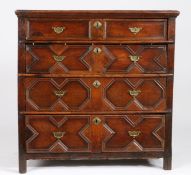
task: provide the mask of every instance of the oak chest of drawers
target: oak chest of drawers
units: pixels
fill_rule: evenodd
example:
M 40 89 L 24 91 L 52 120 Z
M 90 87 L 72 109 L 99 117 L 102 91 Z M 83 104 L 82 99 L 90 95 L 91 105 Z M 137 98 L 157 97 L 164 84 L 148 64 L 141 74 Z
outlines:
M 18 18 L 19 27 L 18 56 L 18 79 L 19 153 L 19 168 L 21 173 L 26 172 L 26 160 L 33 159 L 55 159 L 59 160 L 72 159 L 121 159 L 164 158 L 164 169 L 171 169 L 171 140 L 173 77 L 174 55 L 175 29 L 175 19 L 179 12 L 175 11 L 23 11 L 16 11 Z

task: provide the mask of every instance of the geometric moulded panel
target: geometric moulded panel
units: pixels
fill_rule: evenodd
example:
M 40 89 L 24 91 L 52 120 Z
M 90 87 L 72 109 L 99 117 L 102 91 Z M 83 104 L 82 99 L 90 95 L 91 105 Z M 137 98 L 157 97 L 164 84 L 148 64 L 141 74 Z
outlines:
M 117 79 L 113 79 L 107 86 L 104 91 L 105 101 L 113 110 L 156 110 L 154 109 L 164 110 L 166 107 L 165 95 L 166 87 L 166 79 L 152 78 L 121 78 Z
M 25 122 L 26 126 L 26 136 L 27 134 L 26 143 L 26 148 L 28 153 L 54 153 L 77 152 L 89 152 L 91 148 L 91 145 L 87 135 L 86 137 L 86 131 L 89 127 L 90 121 L 88 116 L 69 116 L 71 117 L 63 116 L 48 116 L 42 115 L 44 116 L 26 116 Z
M 34 109 L 38 111 L 52 111 L 59 110 L 57 111 L 72 110 L 80 110 L 87 102 L 90 98 L 90 90 L 88 86 L 80 79 L 75 79 L 53 78 L 43 78 L 41 79 L 37 79 L 31 82 L 30 83 L 26 90 L 26 99 L 28 103 L 27 104 L 28 109 L 32 108 L 34 111 Z
M 102 143 L 102 151 L 105 152 L 135 152 L 158 151 L 163 151 L 164 149 L 164 144 L 165 132 L 164 128 L 165 124 L 165 116 L 163 115 L 126 115 L 122 116 L 105 116 L 104 125 L 106 126 L 105 129 L 109 134 L 105 138 Z

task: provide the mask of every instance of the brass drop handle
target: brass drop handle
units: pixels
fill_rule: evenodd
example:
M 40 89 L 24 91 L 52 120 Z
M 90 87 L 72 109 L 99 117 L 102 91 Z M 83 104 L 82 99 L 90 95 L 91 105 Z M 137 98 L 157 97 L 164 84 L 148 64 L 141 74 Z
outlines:
M 138 137 L 141 133 L 141 131 L 128 131 L 129 136 L 133 137 L 134 138 Z
M 65 132 L 53 132 L 53 136 L 57 139 L 60 139 L 64 136 Z
M 60 62 L 64 60 L 65 58 L 65 56 L 62 56 L 54 55 L 52 56 L 55 61 Z
M 63 31 L 67 28 L 63 26 L 61 27 L 52 27 L 53 31 L 57 34 L 59 34 L 63 32 Z
M 129 90 L 129 94 L 134 97 L 135 97 L 140 94 L 138 93 L 142 93 L 141 92 L 140 90 Z
M 129 57 L 132 62 L 134 62 L 134 63 L 139 61 L 140 57 L 141 56 L 131 55 Z
M 143 29 L 140 27 L 129 27 L 130 32 L 134 34 L 135 35 L 141 31 Z
M 93 26 L 97 29 L 100 29 L 102 27 L 102 23 L 99 21 L 95 21 L 97 22 L 94 22 Z
M 66 91 L 58 90 L 59 91 L 54 91 L 55 95 L 59 97 L 63 97 L 66 93 Z
M 96 79 L 93 83 L 93 85 L 96 89 L 97 88 L 102 84 L 97 80 Z
M 101 48 L 97 47 L 95 47 L 93 51 L 95 54 L 100 54 L 102 52 Z
M 95 125 L 99 125 L 101 123 L 101 119 L 99 117 L 95 117 L 93 120 L 93 122 Z

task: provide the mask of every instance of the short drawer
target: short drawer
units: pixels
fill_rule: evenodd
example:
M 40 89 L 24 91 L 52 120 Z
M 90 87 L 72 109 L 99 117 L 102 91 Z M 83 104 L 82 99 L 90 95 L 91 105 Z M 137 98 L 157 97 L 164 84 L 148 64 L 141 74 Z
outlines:
M 164 151 L 165 135 L 165 115 L 132 115 L 128 114 L 124 115 L 115 115 L 110 115 L 29 115 L 25 116 L 25 125 L 26 131 L 25 137 L 26 149 L 27 153 L 56 153 L 79 152 L 90 152 L 94 153 L 109 152 L 137 152 L 160 151 Z
M 113 39 L 120 40 L 135 40 L 139 41 L 148 40 L 165 40 L 167 35 L 167 20 L 163 19 L 159 20 L 153 19 L 155 20 L 138 19 L 134 20 L 128 19 L 130 20 L 115 20 L 107 21 L 106 38 L 109 40 L 115 40 Z
M 50 44 L 38 45 L 40 44 L 32 45 L 28 44 L 26 47 L 26 73 L 52 73 L 56 74 L 63 73 L 71 74 L 80 73 L 122 73 L 135 74 L 158 73 L 167 73 L 167 50 L 166 45 L 93 45 L 74 45 L 54 44 Z
M 93 112 L 126 111 L 166 111 L 166 102 L 167 80 L 166 78 L 160 78 L 156 77 L 150 78 L 143 77 L 139 78 L 92 78 L 86 77 L 88 78 L 27 78 L 23 80 L 25 96 L 26 102 L 26 111 L 32 111 L 49 112 L 53 111 L 62 112 Z
M 28 21 L 26 37 L 27 40 L 87 40 L 89 37 L 89 21 L 87 20 L 56 20 L 52 21 L 43 19 L 44 20 L 30 20 Z

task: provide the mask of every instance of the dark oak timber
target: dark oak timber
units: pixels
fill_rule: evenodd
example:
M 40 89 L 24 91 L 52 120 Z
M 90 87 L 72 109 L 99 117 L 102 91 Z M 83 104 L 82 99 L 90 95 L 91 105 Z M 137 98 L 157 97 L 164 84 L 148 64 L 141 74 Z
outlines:
M 175 20 L 180 12 L 174 10 L 166 11 L 139 11 L 135 10 L 125 11 L 77 11 L 19 10 L 15 12 L 18 17 L 18 98 L 19 152 L 19 173 L 26 173 L 27 167 L 27 160 L 33 159 L 56 160 L 113 160 L 163 158 L 163 167 L 166 171 L 171 169 L 172 153 L 172 111 L 175 35 Z

